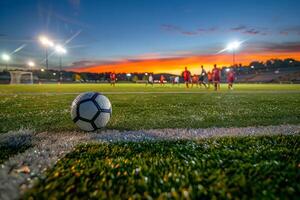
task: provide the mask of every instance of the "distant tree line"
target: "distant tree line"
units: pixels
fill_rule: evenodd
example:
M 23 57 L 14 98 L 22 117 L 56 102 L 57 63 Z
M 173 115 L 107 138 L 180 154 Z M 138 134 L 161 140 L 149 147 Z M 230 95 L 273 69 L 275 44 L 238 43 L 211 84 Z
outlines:
M 300 61 L 298 61 L 294 59 L 289 58 L 287 59 L 282 60 L 280 59 L 272 59 L 268 60 L 265 62 L 254 61 L 249 64 L 249 67 L 253 67 L 252 66 L 257 69 L 268 68 L 279 68 L 296 67 L 300 67 Z

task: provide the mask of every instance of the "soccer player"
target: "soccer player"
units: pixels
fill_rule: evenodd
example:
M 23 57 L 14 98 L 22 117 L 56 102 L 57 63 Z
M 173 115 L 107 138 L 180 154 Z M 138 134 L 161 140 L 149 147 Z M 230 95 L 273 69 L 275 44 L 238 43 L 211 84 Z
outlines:
M 195 73 L 192 78 L 192 87 L 191 85 L 192 89 L 194 84 L 195 84 L 197 88 L 199 85 L 199 78 Z
M 174 79 L 174 84 L 177 84 L 179 86 L 180 85 L 179 76 L 176 76 Z
M 164 85 L 164 82 L 165 78 L 162 74 L 160 77 L 160 85 Z
M 228 71 L 227 75 L 228 89 L 231 90 L 233 89 L 233 83 L 235 79 L 235 75 L 233 69 L 232 69 Z
M 218 89 L 220 89 L 220 84 L 221 72 L 219 68 L 218 69 L 216 64 L 214 64 L 214 67 L 212 71 L 213 77 L 213 81 L 215 89 L 216 92 Z
M 152 85 L 153 87 L 154 80 L 153 79 L 153 75 L 151 73 L 148 78 L 148 83 Z
M 186 85 L 186 88 L 189 88 L 190 78 L 191 80 L 191 75 L 190 71 L 187 70 L 187 67 L 185 67 L 185 69 L 183 73 L 182 72 L 184 80 L 184 81 Z
M 207 86 L 205 82 L 204 81 L 204 80 L 207 75 L 207 74 L 204 68 L 203 69 L 203 65 L 201 65 L 201 72 L 199 80 L 199 84 L 201 88 L 202 84 L 206 87 L 204 88 L 207 88 Z
M 111 86 L 115 86 L 116 79 L 116 75 L 115 72 L 112 72 L 110 75 L 110 80 Z
M 173 87 L 175 83 L 174 81 L 175 77 L 174 76 L 170 76 L 169 79 L 171 84 L 172 82 Z
M 212 76 L 212 72 L 208 71 L 207 75 L 208 81 L 208 88 L 210 88 L 210 84 L 211 85 L 213 81 Z

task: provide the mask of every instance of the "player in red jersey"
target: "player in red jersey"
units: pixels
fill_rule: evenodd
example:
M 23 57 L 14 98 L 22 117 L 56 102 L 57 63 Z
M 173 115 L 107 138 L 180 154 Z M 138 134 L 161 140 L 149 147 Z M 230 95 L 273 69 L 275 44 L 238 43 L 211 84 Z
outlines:
M 110 75 L 110 82 L 112 86 L 115 86 L 116 79 L 116 75 L 115 72 L 112 72 Z
M 208 71 L 207 75 L 208 81 L 208 88 L 210 88 L 211 83 L 212 85 L 213 80 L 212 76 L 212 72 Z
M 233 87 L 233 83 L 235 79 L 235 75 L 233 69 L 232 69 L 228 71 L 227 75 L 228 89 L 231 89 L 232 91 Z
M 192 89 L 194 84 L 195 84 L 197 88 L 199 85 L 199 79 L 198 75 L 194 74 L 192 77 L 192 87 L 191 85 Z
M 216 92 L 219 88 L 220 90 L 220 84 L 221 72 L 219 68 L 218 69 L 216 64 L 215 64 L 213 69 L 212 71 L 213 77 L 213 81 L 215 89 Z
M 191 72 L 187 70 L 187 67 L 185 67 L 185 69 L 182 74 L 184 79 L 185 85 L 186 83 L 186 88 L 189 88 L 189 84 L 191 79 Z
M 164 85 L 164 82 L 165 78 L 162 74 L 160 77 L 160 85 Z

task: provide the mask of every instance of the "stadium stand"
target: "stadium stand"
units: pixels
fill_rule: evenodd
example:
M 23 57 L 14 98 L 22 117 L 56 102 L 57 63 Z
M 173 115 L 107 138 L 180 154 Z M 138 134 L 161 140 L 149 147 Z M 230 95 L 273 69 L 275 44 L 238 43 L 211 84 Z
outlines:
M 300 75 L 300 67 L 287 67 L 285 68 L 271 69 L 255 70 L 248 73 L 250 74 L 238 74 L 237 77 L 237 82 L 244 83 L 269 83 L 292 82 L 299 83 Z

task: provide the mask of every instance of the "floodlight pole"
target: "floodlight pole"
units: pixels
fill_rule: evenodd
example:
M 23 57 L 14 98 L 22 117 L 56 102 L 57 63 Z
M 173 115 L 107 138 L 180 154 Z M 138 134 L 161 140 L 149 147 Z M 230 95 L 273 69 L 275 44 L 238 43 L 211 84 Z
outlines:
M 48 47 L 45 47 L 45 56 L 46 68 L 48 72 Z
M 61 82 L 63 78 L 62 75 L 62 54 L 65 54 L 67 52 L 66 49 L 65 49 L 60 45 L 56 45 L 55 48 L 55 50 L 57 54 L 59 57 L 58 56 L 59 60 L 59 64 L 60 76 L 59 75 L 60 82 Z
M 233 68 L 235 65 L 235 49 L 233 49 Z
M 62 82 L 62 57 L 60 54 L 59 59 L 60 73 L 60 82 Z

